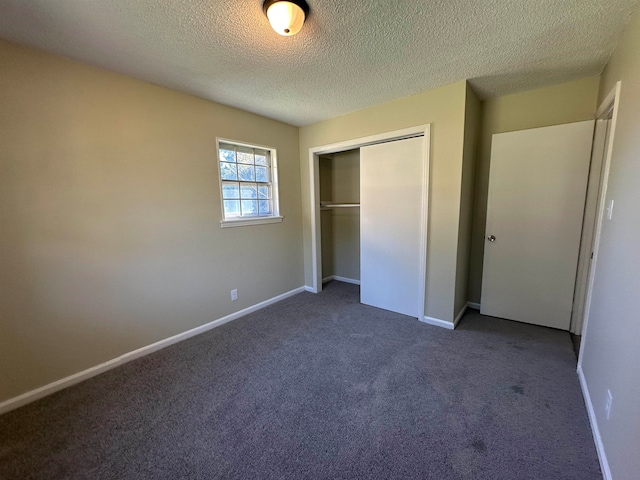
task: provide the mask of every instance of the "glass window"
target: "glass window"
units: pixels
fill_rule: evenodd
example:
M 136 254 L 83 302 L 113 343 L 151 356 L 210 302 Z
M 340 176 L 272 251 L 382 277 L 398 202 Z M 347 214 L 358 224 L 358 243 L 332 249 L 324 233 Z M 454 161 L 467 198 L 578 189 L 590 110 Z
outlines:
M 218 158 L 221 186 L 223 217 L 223 224 L 227 221 L 237 221 L 273 217 L 282 218 L 278 215 L 277 194 L 277 176 L 275 172 L 275 150 L 224 141 L 220 141 L 218 148 Z

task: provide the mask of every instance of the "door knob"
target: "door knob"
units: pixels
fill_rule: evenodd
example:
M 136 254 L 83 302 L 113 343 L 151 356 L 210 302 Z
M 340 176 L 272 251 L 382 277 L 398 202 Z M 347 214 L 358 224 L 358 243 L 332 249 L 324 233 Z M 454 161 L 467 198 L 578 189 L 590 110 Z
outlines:
M 491 235 L 487 237 L 488 241 L 493 242 L 495 242 L 496 238 L 494 235 Z

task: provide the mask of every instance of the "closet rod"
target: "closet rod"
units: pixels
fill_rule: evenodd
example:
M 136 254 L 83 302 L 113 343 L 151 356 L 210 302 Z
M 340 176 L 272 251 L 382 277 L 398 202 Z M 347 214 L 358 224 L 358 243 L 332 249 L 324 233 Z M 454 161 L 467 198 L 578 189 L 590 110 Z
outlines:
M 328 204 L 330 203 L 324 204 L 324 201 L 322 205 L 321 203 L 321 210 L 326 210 L 336 208 L 356 208 L 360 207 L 360 203 L 352 203 L 332 204 Z

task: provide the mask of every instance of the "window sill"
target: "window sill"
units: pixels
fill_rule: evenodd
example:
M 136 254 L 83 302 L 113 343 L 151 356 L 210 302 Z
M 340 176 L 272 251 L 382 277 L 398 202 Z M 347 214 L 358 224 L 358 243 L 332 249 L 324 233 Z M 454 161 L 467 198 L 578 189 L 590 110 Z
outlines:
M 222 228 L 236 227 L 245 226 L 276 223 L 282 223 L 284 216 L 270 216 L 268 217 L 264 217 L 242 218 L 230 220 L 222 220 L 220 223 Z

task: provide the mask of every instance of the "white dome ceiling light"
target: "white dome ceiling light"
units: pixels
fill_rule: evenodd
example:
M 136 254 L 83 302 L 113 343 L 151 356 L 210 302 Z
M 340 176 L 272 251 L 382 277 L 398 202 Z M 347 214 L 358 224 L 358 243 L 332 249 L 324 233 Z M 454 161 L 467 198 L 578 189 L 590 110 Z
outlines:
M 305 0 L 265 0 L 263 4 L 263 9 L 271 25 L 275 32 L 283 36 L 292 36 L 299 32 L 303 25 L 305 20 L 309 13 L 309 7 Z

